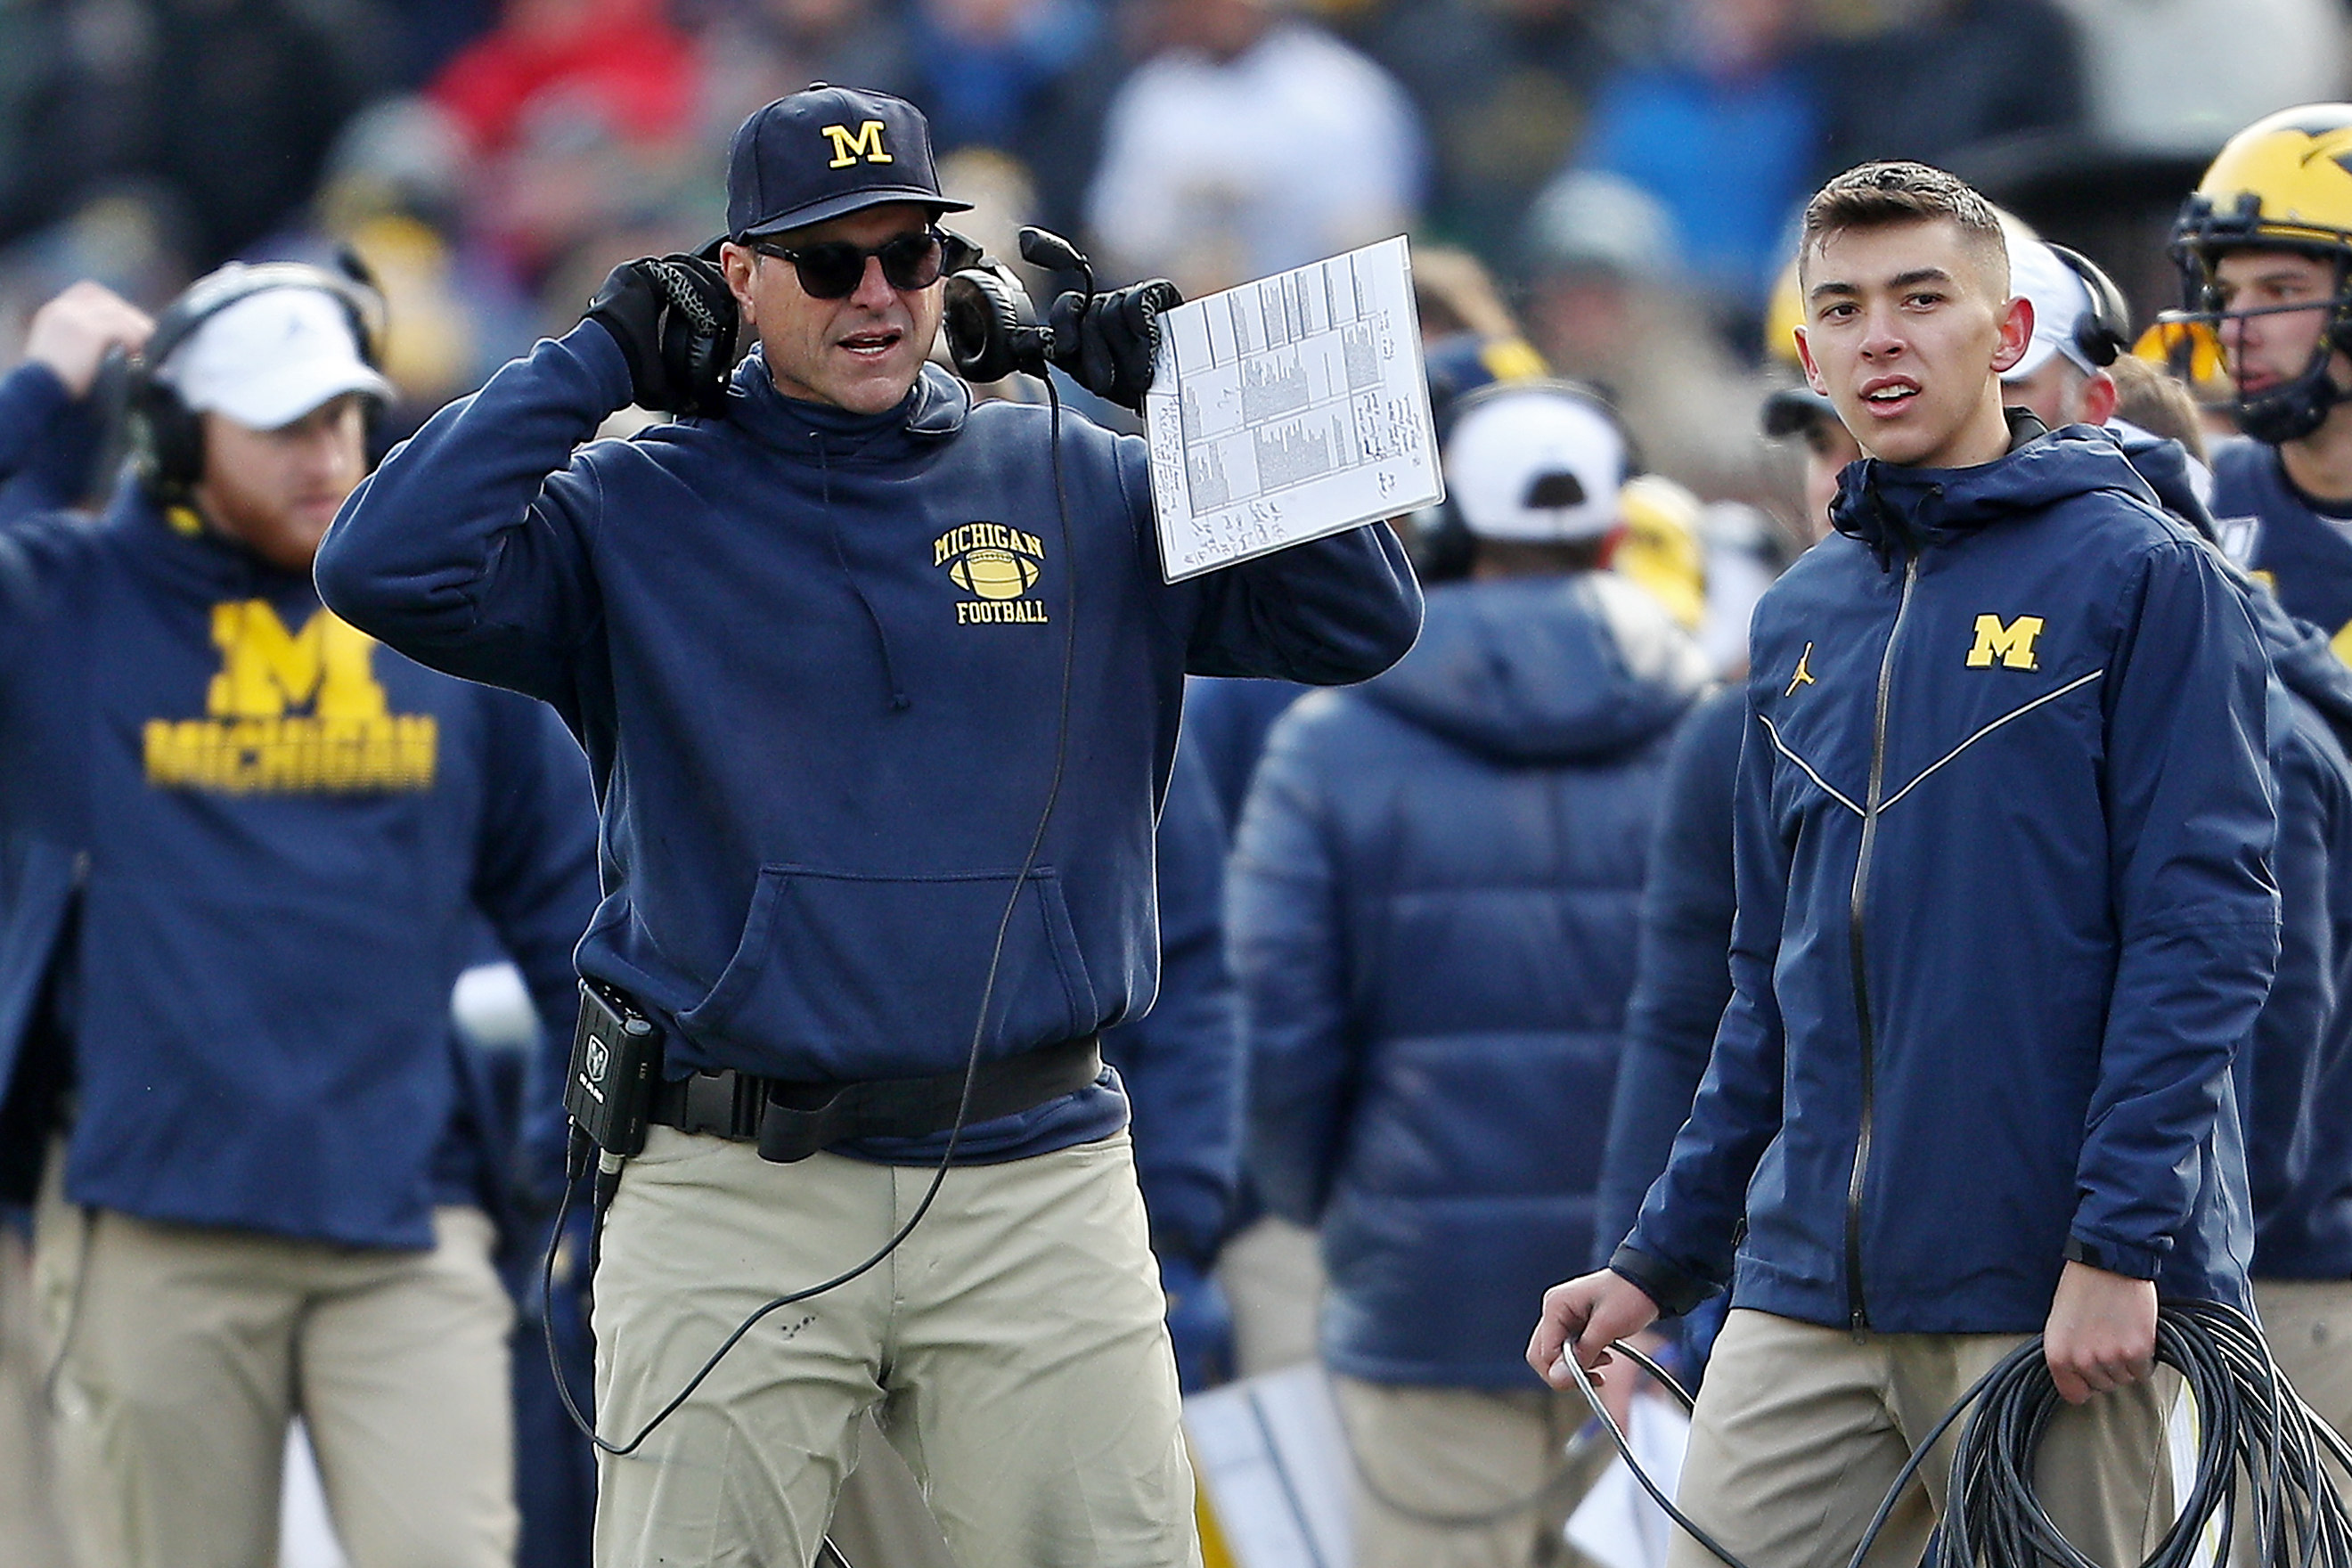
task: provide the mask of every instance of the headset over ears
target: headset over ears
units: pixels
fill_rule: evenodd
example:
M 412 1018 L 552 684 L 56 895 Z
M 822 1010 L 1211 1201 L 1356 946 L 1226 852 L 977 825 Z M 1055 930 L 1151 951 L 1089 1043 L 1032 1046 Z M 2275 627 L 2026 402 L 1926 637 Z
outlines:
M 1055 343 L 1053 329 L 1041 319 L 1024 285 L 1003 262 L 985 257 L 966 239 L 950 237 L 958 247 L 949 255 L 944 323 L 949 355 L 960 377 L 976 384 L 992 383 L 1018 371 L 1042 377 L 1046 374 Z M 1046 269 L 1079 271 L 1086 277 L 1088 294 L 1095 292 L 1091 263 L 1072 243 L 1038 227 L 1027 226 L 1018 231 L 1022 258 Z
M 2128 306 L 2116 284 L 2088 258 L 2068 247 L 2045 241 L 2046 247 L 2083 283 L 2092 308 L 2077 319 L 2073 334 L 2073 345 L 2089 364 L 2104 369 L 2123 353 L 2128 352 L 2134 340 Z
M 166 505 L 184 504 L 203 473 L 204 443 L 201 421 L 159 372 L 205 322 L 240 300 L 270 289 L 298 288 L 326 293 L 343 305 L 362 360 L 372 368 L 380 368 L 380 342 L 384 302 L 355 256 L 345 254 L 342 271 L 297 262 L 230 263 L 194 283 L 164 310 L 141 355 L 131 363 L 127 389 L 126 413 L 134 472 L 153 498 Z

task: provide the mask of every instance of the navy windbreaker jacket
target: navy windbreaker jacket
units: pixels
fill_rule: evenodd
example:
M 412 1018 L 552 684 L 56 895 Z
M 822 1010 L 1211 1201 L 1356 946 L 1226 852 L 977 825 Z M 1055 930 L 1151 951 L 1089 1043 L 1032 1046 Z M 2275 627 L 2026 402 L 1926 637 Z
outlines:
M 1400 666 L 1359 691 L 1305 699 L 1276 724 L 1249 798 L 1229 880 L 1229 936 L 1251 1054 L 1248 1168 L 1269 1209 L 1319 1231 L 1329 1278 L 1321 1329 L 1324 1357 L 1338 1372 L 1371 1381 L 1533 1388 L 1523 1353 L 1529 1305 L 1592 1240 L 1593 1195 L 1633 973 L 1635 918 L 1662 770 L 1675 724 L 1707 681 L 1705 658 L 1643 589 L 1610 573 L 1449 585 L 1431 591 L 1423 640 Z
M 2250 587 L 2249 602 L 2279 680 L 2271 742 L 2280 819 L 2275 863 L 2282 897 L 2282 946 L 2277 975 L 2237 1078 L 2255 1222 L 2252 1273 L 2257 1279 L 2335 1279 L 2352 1278 L 2352 675 L 2319 630 L 2292 618 L 2271 594 Z
M 595 902 L 593 803 L 580 751 L 545 712 L 524 700 L 437 675 L 380 646 L 323 611 L 311 584 L 211 532 L 178 529 L 127 483 L 102 521 L 44 512 L 0 520 L 0 1084 L 16 1082 L 26 1042 L 56 1014 L 73 1051 L 75 1113 L 64 1179 L 70 1200 L 161 1220 L 229 1226 L 361 1246 L 429 1247 L 434 1203 L 472 1199 L 447 1179 L 503 1149 L 451 1160 L 451 1131 L 469 1119 L 449 996 L 487 918 L 553 1029 L 568 1032 L 573 993 L 569 953 Z M 1 476 L 67 408 L 48 371 L 29 365 L 0 383 Z
M 2214 481 L 2210 507 L 2226 538 L 2252 532 L 2245 564 L 2273 584 L 2284 606 L 2295 619 L 2313 624 L 2332 639 L 2352 631 L 2352 525 L 2345 519 L 2321 516 L 2286 478 L 2277 448 L 2242 437 L 2218 444 L 2212 453 Z
M 1330 684 L 1365 679 L 1400 658 L 1419 627 L 1420 594 L 1388 529 L 1360 528 L 1171 585 L 1161 581 L 1144 443 L 1066 415 L 1059 444 L 1069 528 L 1060 522 L 1047 409 L 1003 403 L 974 406 L 961 384 L 930 367 L 899 406 L 873 416 L 782 398 L 756 352 L 737 370 L 727 419 L 661 424 L 628 440 L 580 445 L 629 396 L 628 371 L 610 333 L 593 321 L 538 348 L 430 420 L 347 502 L 318 560 L 327 602 L 423 663 L 539 697 L 555 706 L 588 752 L 601 796 L 605 898 L 578 952 L 583 973 L 626 991 L 672 1032 L 671 1065 L 832 1081 L 947 1072 L 968 1059 L 996 929 L 1056 777 L 1057 726 L 1073 609 L 1066 759 L 1049 829 L 1007 931 L 982 1050 L 996 1058 L 1092 1032 L 1145 1010 L 1157 980 L 1150 829 L 1177 735 L 1184 672 L 1274 676 Z M 1102 1136 L 1120 1124 L 1126 1107 L 1109 1077 L 1091 1089 L 964 1137 L 972 1158 L 1005 1157 Z M 864 1152 L 917 1161 L 937 1156 L 920 1142 Z
M 1635 982 L 1628 1005 L 1625 1055 L 1617 1079 L 1596 1203 L 1593 1266 L 1603 1265 L 1631 1230 L 1648 1187 L 1666 1165 L 1675 1134 L 1687 1118 L 1731 990 L 1727 949 L 1736 907 L 1732 836 L 1734 782 L 1748 715 L 1746 691 L 1736 686 L 1717 691 L 1696 705 L 1677 731 L 1660 788 L 1660 807 L 1642 901 Z
M 1733 994 L 1691 1117 L 1614 1265 L 1674 1310 L 1731 1278 L 1735 1303 L 1822 1324 L 1927 1332 L 2028 1332 L 2042 1327 L 2065 1259 L 2154 1280 L 2166 1295 L 2245 1303 L 2251 1226 L 2231 1064 L 2264 1000 L 2278 952 L 2278 900 L 2269 864 L 2276 826 L 2267 773 L 2266 660 L 2240 595 L 2205 545 L 2166 515 L 2108 437 L 2082 427 L 2042 436 L 2028 422 L 2009 456 L 1973 469 L 1906 471 L 1867 459 L 1847 468 L 1833 517 L 1841 532 L 1801 558 L 1759 605 L 1735 825 L 1738 905 L 1732 951 Z
M 1132 1104 L 1134 1158 L 1156 1251 L 1206 1266 L 1215 1256 L 1231 1217 L 1240 1168 L 1243 1057 L 1235 994 L 1224 955 L 1223 900 L 1228 837 L 1205 763 L 1190 742 L 1189 734 L 1175 757 L 1156 837 L 1161 956 L 1158 996 L 1148 1016 L 1104 1033 L 1102 1055 L 1120 1074 Z

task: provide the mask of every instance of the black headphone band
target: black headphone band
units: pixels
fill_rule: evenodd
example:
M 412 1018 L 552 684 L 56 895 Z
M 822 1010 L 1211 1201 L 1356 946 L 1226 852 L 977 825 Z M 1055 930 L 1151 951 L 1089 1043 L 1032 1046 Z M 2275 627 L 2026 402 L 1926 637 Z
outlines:
M 305 289 L 331 295 L 345 308 L 362 359 L 372 367 L 378 367 L 383 309 L 383 297 L 370 286 L 326 268 L 300 262 L 270 262 L 256 264 L 231 263 L 198 280 L 164 309 L 147 343 L 142 359 L 150 375 L 162 367 L 204 324 L 230 307 L 257 294 L 279 289 Z
M 2082 283 L 2090 302 L 2090 310 L 2077 321 L 2072 336 L 2074 348 L 2095 367 L 2105 367 L 2129 348 L 2133 340 L 2128 305 L 2117 286 L 2096 264 L 2073 248 L 2044 241 L 2046 247 Z
M 1591 410 L 1603 417 L 1621 440 L 1620 486 L 1645 471 L 1634 438 L 1621 412 L 1599 390 L 1580 383 L 1556 377 L 1489 382 L 1460 396 L 1447 411 L 1448 441 L 1464 416 L 1483 405 L 1532 393 L 1553 396 Z

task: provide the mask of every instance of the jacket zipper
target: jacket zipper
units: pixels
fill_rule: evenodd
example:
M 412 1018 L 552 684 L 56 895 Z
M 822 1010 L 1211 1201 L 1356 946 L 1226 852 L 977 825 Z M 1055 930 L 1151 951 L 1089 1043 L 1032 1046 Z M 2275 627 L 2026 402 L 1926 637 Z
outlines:
M 1875 1041 L 1866 979 L 1864 925 L 1865 893 L 1883 795 L 1885 754 L 1893 663 L 1919 567 L 1916 552 L 1907 561 L 1896 614 L 1882 659 L 1878 679 L 1865 806 L 1851 895 L 1849 948 L 1860 1042 L 1861 1095 L 1859 1124 L 1847 1199 L 1845 1246 L 1850 1325 L 1857 1334 L 1868 1329 L 1862 1275 L 1863 1206 L 1874 1119 Z

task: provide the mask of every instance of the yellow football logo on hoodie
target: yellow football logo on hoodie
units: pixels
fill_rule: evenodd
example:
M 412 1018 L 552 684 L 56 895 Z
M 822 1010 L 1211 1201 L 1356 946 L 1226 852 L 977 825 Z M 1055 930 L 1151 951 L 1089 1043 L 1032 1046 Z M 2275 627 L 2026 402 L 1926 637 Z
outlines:
M 950 582 L 974 597 L 956 604 L 958 624 L 971 625 L 1047 622 L 1048 616 L 1044 602 L 1027 596 L 1039 580 L 1044 553 L 1042 542 L 1034 536 L 996 522 L 977 521 L 949 530 L 934 542 L 934 564 L 945 567 Z

